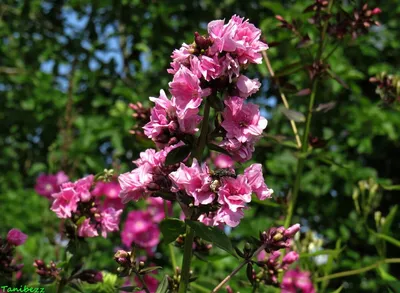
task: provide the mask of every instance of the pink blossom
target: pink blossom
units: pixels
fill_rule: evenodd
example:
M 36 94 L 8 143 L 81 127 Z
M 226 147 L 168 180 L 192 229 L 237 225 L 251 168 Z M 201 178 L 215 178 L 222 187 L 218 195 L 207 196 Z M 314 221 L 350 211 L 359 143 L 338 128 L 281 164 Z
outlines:
M 266 260 L 267 256 L 267 254 L 265 250 L 262 250 L 257 256 L 257 261 L 261 262 Z
M 100 182 L 102 181 L 98 182 L 97 183 L 95 187 L 91 193 L 95 196 L 100 196 L 104 195 L 108 198 L 115 199 L 115 198 L 119 198 L 119 194 L 121 190 L 120 185 L 116 182 Z
M 291 251 L 285 255 L 282 260 L 282 266 L 285 267 L 286 267 L 291 264 L 295 262 L 299 259 L 299 255 L 298 253 L 294 251 Z
M 144 275 L 143 279 L 150 292 L 150 293 L 154 293 L 157 291 L 158 285 L 158 280 L 150 275 L 146 274 L 148 275 Z M 138 277 L 135 277 L 136 284 L 139 286 L 142 286 L 142 284 Z M 140 291 L 137 292 L 141 293 L 145 293 L 144 289 Z
M 210 204 L 214 200 L 215 196 L 214 192 L 210 189 L 211 177 L 208 168 L 205 164 L 201 166 L 196 159 L 193 159 L 192 167 L 187 167 L 185 164 L 181 163 L 179 168 L 177 171 L 170 173 L 169 177 L 176 186 L 178 190 L 185 190 L 188 195 L 194 198 L 194 205 L 206 204 Z
M 207 96 L 211 93 L 209 89 L 202 89 L 200 85 L 200 81 L 198 77 L 194 74 L 185 66 L 181 66 L 174 76 L 173 81 L 169 83 L 170 89 L 171 94 L 175 97 L 174 102 L 178 112 L 186 113 L 188 111 L 193 110 L 197 110 L 201 103 L 203 97 Z
M 312 282 L 310 278 L 310 273 L 308 272 L 303 272 L 297 269 L 295 270 L 290 270 L 285 273 L 281 286 L 282 290 L 281 293 L 299 293 L 297 292 L 306 293 L 315 293 L 315 290 Z
M 80 199 L 79 196 L 72 186 L 75 186 L 71 183 L 65 183 L 59 193 L 52 194 L 52 197 L 55 199 L 52 204 L 51 209 L 60 218 L 70 218 L 73 212 L 77 211 L 77 205 Z
M 169 74 L 174 74 L 179 70 L 181 65 L 188 66 L 190 66 L 190 62 L 189 59 L 192 54 L 194 50 L 193 51 L 192 45 L 188 45 L 184 43 L 183 43 L 181 48 L 179 50 L 175 49 L 170 57 L 174 60 L 170 64 L 172 68 L 167 70 Z
M 240 65 L 237 59 L 232 57 L 231 54 L 228 53 L 220 58 L 219 57 L 220 71 L 220 75 L 227 76 L 228 76 L 229 80 L 229 82 L 232 82 L 232 79 L 239 76 L 240 66 Z
M 226 150 L 232 155 L 232 159 L 235 161 L 243 163 L 251 159 L 252 155 L 254 151 L 254 139 L 252 140 L 247 141 L 244 143 L 242 143 L 235 138 L 229 138 L 231 139 L 226 139 L 222 141 L 219 145 L 220 146 Z
M 244 174 L 246 176 L 248 183 L 251 187 L 253 192 L 257 195 L 258 199 L 263 200 L 267 199 L 265 198 L 270 198 L 273 192 L 273 190 L 268 188 L 264 181 L 262 170 L 262 165 L 260 164 L 252 164 L 251 166 L 245 169 Z
M 109 208 L 113 208 L 116 210 L 122 209 L 124 208 L 124 204 L 122 203 L 121 198 L 114 198 L 106 197 L 102 203 L 101 205 L 103 210 Z
M 371 15 L 374 15 L 382 13 L 382 10 L 379 8 L 377 7 L 373 9 L 371 13 L 373 14 Z
M 243 99 L 239 97 L 231 97 L 227 100 L 224 101 L 226 106 L 224 110 L 223 115 L 224 120 L 221 125 L 227 132 L 227 138 L 236 138 L 240 142 L 244 143 L 249 140 L 253 139 L 255 137 L 260 136 L 267 125 L 267 120 L 260 115 L 259 108 L 257 105 L 251 103 L 245 104 Z
M 198 56 L 200 57 L 194 56 L 190 59 L 190 70 L 199 78 L 203 78 L 208 81 L 209 81 L 216 78 L 220 76 L 221 71 L 218 58 L 216 55 L 213 58 L 203 55 Z
M 225 25 L 223 20 L 213 20 L 208 25 L 208 32 L 210 37 L 214 42 L 211 48 L 211 52 L 220 52 L 224 51 L 229 52 L 234 52 L 239 44 L 233 39 L 236 33 L 237 27 L 234 22 L 230 22 Z
M 7 235 L 7 239 L 8 243 L 14 245 L 14 246 L 18 246 L 23 245 L 28 237 L 27 235 L 22 232 L 18 229 L 13 228 L 13 229 L 10 230 Z
M 94 177 L 93 175 L 89 175 L 85 177 L 78 180 L 79 181 L 74 182 L 74 189 L 82 202 L 89 202 L 92 197 L 90 190 L 92 185 L 94 181 Z
M 147 185 L 151 182 L 153 177 L 151 173 L 153 168 L 149 163 L 145 163 L 132 171 L 122 174 L 118 178 L 119 182 L 122 190 L 120 194 L 121 199 L 124 204 L 131 200 L 137 201 L 141 198 L 145 197 L 149 195 L 149 193 L 147 189 Z
M 149 197 L 147 201 L 149 204 L 147 208 L 147 211 L 151 214 L 153 221 L 153 222 L 158 223 L 165 219 L 164 203 L 164 199 L 160 197 Z M 170 201 L 166 201 L 169 216 L 170 215 L 172 214 L 172 205 Z
M 152 217 L 149 212 L 141 211 L 131 211 L 128 216 L 121 234 L 123 244 L 129 247 L 134 243 L 144 248 L 150 248 L 155 246 L 159 243 L 160 233 L 158 226 L 153 222 Z
M 222 205 L 227 206 L 229 210 L 233 212 L 237 212 L 241 208 L 245 207 L 245 205 L 251 201 L 251 192 L 252 194 L 251 186 L 247 182 L 247 178 L 242 175 L 238 175 L 237 178 L 225 177 L 221 178 L 221 185 L 218 191 L 218 202 Z
M 96 227 L 92 224 L 90 223 L 90 219 L 86 219 L 79 225 L 78 230 L 78 236 L 83 237 L 87 237 L 89 238 L 98 236 L 98 233 Z
M 45 174 L 41 174 L 37 179 L 35 187 L 35 190 L 38 194 L 48 198 L 51 199 L 51 194 L 55 193 L 60 191 L 60 185 L 68 181 L 68 176 L 62 171 L 60 171 L 55 174 L 51 174 L 47 175 Z
M 122 215 L 122 210 L 116 210 L 113 208 L 108 208 L 101 212 L 101 225 L 102 233 L 101 233 L 104 238 L 106 238 L 108 232 L 118 231 L 119 229 L 118 224 L 119 226 L 120 218 L 121 213 Z
M 214 164 L 217 168 L 224 169 L 233 167 L 235 162 L 234 161 L 231 157 L 225 154 L 219 154 L 215 157 L 214 162 Z
M 239 91 L 239 96 L 243 98 L 246 98 L 250 96 L 258 91 L 261 85 L 261 83 L 257 80 L 259 79 L 250 79 L 244 75 L 240 75 L 237 81 L 236 85 Z
M 214 218 L 214 222 L 213 224 L 214 226 L 218 226 L 222 224 L 225 224 L 231 227 L 235 227 L 239 225 L 240 221 L 244 216 L 243 208 L 237 208 L 236 211 L 232 211 L 227 205 L 223 205 L 217 212 Z

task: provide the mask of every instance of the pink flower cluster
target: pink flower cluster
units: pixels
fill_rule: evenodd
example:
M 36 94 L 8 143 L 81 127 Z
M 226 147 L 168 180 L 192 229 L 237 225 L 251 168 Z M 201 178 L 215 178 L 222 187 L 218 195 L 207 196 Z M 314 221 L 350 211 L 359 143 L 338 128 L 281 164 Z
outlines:
M 104 238 L 107 238 L 107 233 L 119 230 L 119 222 L 122 209 L 117 210 L 109 205 L 100 205 L 98 199 L 98 195 L 105 191 L 99 191 L 102 190 L 110 190 L 113 188 L 107 189 L 109 186 L 102 184 L 97 190 L 93 188 L 95 184 L 93 175 L 89 175 L 89 176 L 82 178 L 75 182 L 62 183 L 60 192 L 52 194 L 54 200 L 50 210 L 55 212 L 58 217 L 63 219 L 70 218 L 77 226 L 77 235 L 81 237 L 95 237 L 99 235 L 99 231 Z M 114 193 L 118 194 L 119 190 L 118 188 Z
M 298 252 L 292 251 L 285 255 L 282 260 L 280 260 L 281 256 L 281 251 L 275 251 L 271 252 L 267 257 L 267 252 L 263 251 L 257 256 L 257 258 L 259 265 L 264 264 L 265 270 L 268 275 L 268 281 L 274 284 L 278 284 L 278 276 L 280 271 L 286 271 L 290 265 L 297 261 L 299 257 Z
M 23 245 L 26 241 L 28 237 L 28 236 L 19 230 L 14 228 L 9 231 L 7 235 L 7 242 L 12 245 L 17 246 Z
M 244 214 L 243 210 L 251 200 L 251 196 L 253 191 L 261 201 L 270 197 L 273 191 L 266 186 L 262 172 L 262 168 L 260 164 L 253 164 L 244 170 L 244 175 L 236 175 L 233 169 L 226 174 L 217 175 L 212 174 L 206 164 L 200 165 L 196 159 L 194 159 L 191 168 L 182 163 L 178 169 L 174 172 L 170 173 L 169 177 L 174 184 L 172 191 L 184 191 L 187 195 L 193 199 L 193 204 L 196 206 L 212 204 L 218 206 L 218 210 L 210 217 L 202 217 L 205 224 L 216 226 L 223 224 L 233 227 L 237 226 Z
M 61 185 L 69 180 L 68 176 L 62 171 L 60 171 L 55 174 L 42 174 L 37 178 L 35 187 L 35 191 L 40 195 L 45 197 L 49 199 L 52 199 L 51 195 L 60 191 L 60 187 Z
M 154 198 L 152 197 L 148 199 L 148 203 L 146 211 L 141 210 L 139 211 L 131 211 L 128 215 L 123 229 L 121 233 L 122 242 L 126 247 L 130 248 L 134 242 L 138 246 L 146 249 L 151 255 L 153 247 L 157 246 L 160 240 L 160 231 L 158 225 L 165 217 L 164 208 L 164 203 L 162 198 Z M 172 207 L 171 203 L 168 203 L 168 208 L 170 215 L 172 212 Z
M 208 36 L 201 36 L 195 32 L 195 42 L 189 45 L 183 44 L 181 48 L 173 52 L 171 67 L 168 72 L 174 75 L 169 85 L 172 98 L 168 99 L 165 92 L 161 89 L 159 98 L 149 98 L 156 105 L 151 111 L 150 122 L 144 126 L 144 133 L 160 147 L 175 144 L 187 135 L 192 135 L 198 131 L 198 125 L 202 118 L 198 115 L 200 106 L 204 98 L 218 99 L 217 92 L 223 93 L 228 89 L 228 97 L 225 102 L 224 121 L 222 127 L 227 131 L 227 136 L 220 145 L 235 156 L 235 160 L 242 162 L 251 158 L 255 142 L 267 125 L 266 119 L 260 116 L 258 107 L 252 103 L 244 104 L 244 99 L 257 92 L 261 84 L 257 79 L 251 79 L 240 73 L 241 68 L 251 63 L 261 64 L 262 60 L 261 53 L 269 47 L 260 40 L 261 31 L 248 21 L 235 15 L 225 25 L 224 20 L 211 21 L 208 25 Z
M 310 273 L 305 271 L 301 271 L 298 269 L 294 269 L 296 270 L 290 270 L 285 273 L 281 286 L 282 290 L 281 289 L 281 293 L 299 293 L 297 292 L 306 293 L 314 293 L 316 292 L 312 282 L 310 278 Z

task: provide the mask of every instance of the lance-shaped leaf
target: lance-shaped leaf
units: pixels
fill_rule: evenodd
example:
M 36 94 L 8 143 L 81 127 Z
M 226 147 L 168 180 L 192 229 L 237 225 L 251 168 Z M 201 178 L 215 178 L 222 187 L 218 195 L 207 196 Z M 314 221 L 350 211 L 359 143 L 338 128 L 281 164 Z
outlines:
M 156 293 L 164 293 L 168 292 L 168 287 L 169 283 L 168 282 L 167 275 L 164 276 L 164 277 L 157 288 Z
M 170 151 L 167 155 L 165 163 L 167 165 L 171 165 L 182 162 L 190 153 L 192 149 L 193 148 L 189 145 L 182 145 Z
M 223 148 L 217 145 L 209 143 L 208 146 L 209 149 L 217 152 L 222 153 L 231 157 L 231 154 Z
M 187 225 L 188 225 L 195 231 L 196 235 L 203 239 L 212 243 L 229 253 L 235 256 L 235 254 L 230 240 L 223 231 L 216 227 L 213 227 L 207 226 L 202 223 L 197 221 L 187 220 L 186 221 Z
M 118 290 L 125 292 L 134 292 L 141 291 L 142 289 L 142 288 L 135 286 L 126 286 L 118 288 Z
M 158 269 L 162 269 L 162 267 L 160 266 L 154 266 L 152 267 L 144 268 L 139 271 L 140 274 L 147 274 L 154 271 Z
M 292 120 L 296 122 L 305 122 L 306 119 L 303 113 L 296 111 L 288 109 L 284 107 L 280 107 L 280 111 L 290 120 Z
M 302 69 L 303 69 L 304 66 L 302 62 L 296 62 L 291 64 L 290 64 L 280 69 L 276 72 L 275 77 L 285 76 L 296 72 Z
M 159 226 L 164 238 L 165 243 L 170 243 L 176 240 L 179 236 L 180 235 L 185 233 L 185 223 L 182 221 L 178 219 L 174 218 L 169 218 L 162 221 Z

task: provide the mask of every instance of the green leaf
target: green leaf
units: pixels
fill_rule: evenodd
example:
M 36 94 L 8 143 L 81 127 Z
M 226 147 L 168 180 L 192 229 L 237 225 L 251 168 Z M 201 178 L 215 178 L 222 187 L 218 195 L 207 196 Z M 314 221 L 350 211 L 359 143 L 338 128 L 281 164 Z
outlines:
M 397 212 L 398 206 L 399 205 L 394 205 L 390 210 L 389 214 L 386 216 L 384 224 L 382 226 L 382 233 L 385 234 L 389 234 L 390 228 L 393 221 Z
M 305 122 L 306 120 L 306 118 L 303 113 L 296 111 L 288 109 L 284 107 L 280 107 L 280 111 L 290 120 L 292 120 L 296 122 Z
M 305 66 L 301 63 L 303 62 L 297 62 L 290 64 L 276 71 L 275 76 L 275 77 L 279 77 L 291 74 L 296 72 L 302 69 Z
M 159 226 L 164 238 L 165 243 L 167 244 L 172 242 L 176 240 L 179 236 L 180 235 L 185 233 L 185 223 L 182 221 L 178 219 L 174 218 L 169 218 L 162 221 Z
M 333 293 L 340 293 L 342 291 L 343 287 L 343 286 L 342 284 L 339 288 L 332 292 Z
M 81 287 L 82 286 L 80 286 L 75 283 L 72 282 L 67 285 L 79 292 L 84 293 L 84 292 Z
M 189 225 L 195 231 L 197 236 L 201 237 L 203 239 L 212 243 L 234 256 L 235 256 L 235 254 L 230 240 L 223 231 L 216 227 L 213 227 L 207 226 L 200 222 L 190 220 L 186 220 L 187 225 Z
M 132 292 L 141 291 L 142 289 L 142 288 L 135 286 L 126 286 L 118 288 L 118 290 L 126 292 Z
M 213 151 L 217 151 L 216 152 L 222 153 L 231 157 L 231 154 L 223 148 L 217 145 L 209 143 L 208 146 L 209 149 Z
M 169 287 L 167 276 L 165 275 L 164 277 L 157 288 L 156 293 L 164 293 L 168 292 L 168 285 Z
M 381 185 L 383 189 L 388 190 L 400 190 L 400 185 Z
M 384 240 L 398 247 L 400 247 L 400 241 L 390 236 L 384 234 L 378 233 L 374 233 L 376 237 Z
M 149 273 L 158 269 L 162 269 L 162 267 L 160 266 L 153 266 L 155 267 L 150 267 L 142 269 L 138 272 L 141 274 L 145 274 Z
M 182 162 L 190 153 L 192 149 L 193 148 L 189 145 L 183 145 L 181 146 L 176 148 L 172 150 L 168 153 L 166 158 L 165 165 L 171 165 Z
M 383 280 L 388 281 L 397 281 L 397 278 L 390 274 L 386 271 L 383 265 L 382 265 L 377 268 L 379 274 Z

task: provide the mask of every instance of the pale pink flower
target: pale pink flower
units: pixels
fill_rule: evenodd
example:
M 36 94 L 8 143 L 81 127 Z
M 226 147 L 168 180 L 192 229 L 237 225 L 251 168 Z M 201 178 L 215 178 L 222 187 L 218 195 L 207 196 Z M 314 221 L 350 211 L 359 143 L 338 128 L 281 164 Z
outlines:
M 220 71 L 220 75 L 227 76 L 228 76 L 229 80 L 230 84 L 231 83 L 233 78 L 239 76 L 240 69 L 240 65 L 237 59 L 232 57 L 231 54 L 228 53 L 220 58 L 219 57 Z
M 13 228 L 13 229 L 10 230 L 7 235 L 7 239 L 8 243 L 14 245 L 14 246 L 18 246 L 23 245 L 26 241 L 28 237 L 27 235 L 22 232 L 18 229 Z
M 177 109 L 177 112 L 181 112 L 184 113 L 191 110 L 198 109 L 202 101 L 202 98 L 211 94 L 211 91 L 208 89 L 202 89 L 200 85 L 200 81 L 198 77 L 194 74 L 185 66 L 181 66 L 174 76 L 173 81 L 169 83 L 170 89 L 171 94 L 175 97 L 175 105 Z
M 153 222 L 152 217 L 149 212 L 141 211 L 131 211 L 128 216 L 121 234 L 123 244 L 129 247 L 134 243 L 144 248 L 150 248 L 155 246 L 159 243 L 160 237 L 160 232 L 158 226 Z
M 108 232 L 118 231 L 119 229 L 120 215 L 122 214 L 122 210 L 116 210 L 113 208 L 108 208 L 101 212 L 101 228 L 102 232 L 101 233 L 104 238 L 106 238 Z
M 46 174 L 42 174 L 38 177 L 36 181 L 35 190 L 38 194 L 48 198 L 51 199 L 52 194 L 60 191 L 60 185 L 68 181 L 68 176 L 62 171 L 60 171 L 55 174 L 51 174 L 47 175 Z
M 267 125 L 267 120 L 260 115 L 259 108 L 257 105 L 251 103 L 245 104 L 243 99 L 239 97 L 231 97 L 227 100 L 224 101 L 226 106 L 224 110 L 223 115 L 224 120 L 221 124 L 223 128 L 227 131 L 227 138 L 236 138 L 240 142 L 245 143 L 245 142 L 261 135 L 263 131 Z
M 170 64 L 172 68 L 173 69 L 168 69 L 167 72 L 171 74 L 175 74 L 180 68 L 181 65 L 188 66 L 186 67 L 190 66 L 190 62 L 189 59 L 193 52 L 193 50 L 192 45 L 188 45 L 184 43 L 183 43 L 181 48 L 179 50 L 175 49 L 170 57 L 174 60 Z
M 310 272 L 303 272 L 298 269 L 294 270 L 290 270 L 285 273 L 281 285 L 282 290 L 281 293 L 315 293 L 315 290 L 312 282 L 310 278 Z
M 210 50 L 212 53 L 225 51 L 228 52 L 234 52 L 237 48 L 238 44 L 240 46 L 234 39 L 235 33 L 236 35 L 237 26 L 234 22 L 230 21 L 229 23 L 225 25 L 223 20 L 213 20 L 208 25 L 208 33 L 210 37 L 213 41 L 213 44 Z
M 220 76 L 221 70 L 218 58 L 215 54 L 213 58 L 203 55 L 198 56 L 200 57 L 194 56 L 190 59 L 190 70 L 199 78 L 203 78 L 208 81 L 209 81 L 216 78 Z
M 239 92 L 239 96 L 243 98 L 246 98 L 250 96 L 258 91 L 261 85 L 261 83 L 257 80 L 259 79 L 250 79 L 244 75 L 240 75 L 237 81 L 236 85 Z
M 78 194 L 74 189 L 72 183 L 65 183 L 59 193 L 52 194 L 52 197 L 55 199 L 52 204 L 51 209 L 60 218 L 70 218 L 73 212 L 77 211 L 77 205 L 80 199 Z
M 264 181 L 264 179 L 262 171 L 262 165 L 260 164 L 252 164 L 252 165 L 245 169 L 244 174 L 246 176 L 248 183 L 251 187 L 253 192 L 257 195 L 258 199 L 263 200 L 272 196 L 273 190 L 268 188 Z
M 267 254 L 265 250 L 262 250 L 257 256 L 257 261 L 262 262 L 266 260 L 267 258 Z
M 164 203 L 164 199 L 160 197 L 151 197 L 146 200 L 149 204 L 147 207 L 147 211 L 151 214 L 152 218 L 155 223 L 158 223 L 165 219 Z M 172 213 L 172 205 L 170 201 L 166 201 L 169 217 Z
M 194 198 L 194 205 L 207 204 L 211 203 L 214 199 L 215 195 L 210 188 L 210 184 L 212 180 L 207 166 L 205 164 L 201 166 L 196 159 L 193 159 L 192 167 L 187 167 L 185 164 L 181 163 L 177 171 L 170 173 L 169 177 L 176 186 L 178 190 L 184 190 L 190 196 Z
M 235 227 L 239 225 L 240 221 L 244 216 L 243 208 L 236 208 L 236 211 L 231 210 L 228 205 L 223 205 L 216 213 L 215 217 L 214 218 L 214 226 L 219 226 L 217 225 L 225 224 L 231 227 Z
M 224 169 L 233 167 L 235 162 L 234 161 L 231 157 L 225 154 L 219 154 L 215 157 L 214 162 L 214 164 L 217 168 Z
M 79 225 L 78 230 L 78 236 L 82 237 L 86 237 L 89 238 L 98 236 L 98 233 L 96 227 L 92 224 L 90 223 L 90 219 L 86 219 Z
M 151 182 L 153 177 L 151 173 L 153 167 L 149 163 L 145 163 L 137 168 L 130 172 L 119 175 L 118 179 L 122 190 L 120 194 L 121 199 L 124 204 L 131 200 L 137 201 L 141 198 L 148 197 L 149 193 L 147 189 L 147 185 Z
M 241 208 L 245 207 L 245 205 L 251 201 L 251 192 L 252 194 L 251 186 L 247 182 L 247 178 L 242 175 L 238 175 L 237 178 L 228 177 L 224 177 L 220 179 L 221 185 L 218 190 L 218 201 L 221 205 L 226 206 L 233 212 L 237 212 Z
M 92 185 L 94 181 L 94 177 L 93 175 L 89 175 L 85 177 L 78 180 L 79 181 L 74 182 L 74 189 L 82 202 L 87 202 L 91 200 L 92 196 L 90 190 Z

